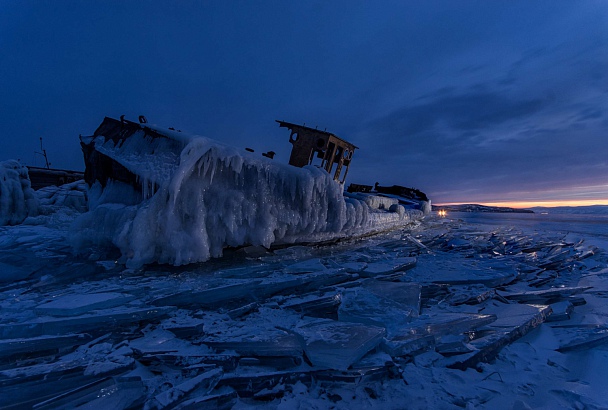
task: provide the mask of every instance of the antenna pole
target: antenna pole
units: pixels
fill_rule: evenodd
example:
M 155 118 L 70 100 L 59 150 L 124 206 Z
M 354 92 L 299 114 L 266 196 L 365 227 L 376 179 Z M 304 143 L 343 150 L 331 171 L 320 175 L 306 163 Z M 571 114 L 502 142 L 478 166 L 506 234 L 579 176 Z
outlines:
M 46 168 L 49 169 L 50 169 L 50 164 L 48 161 L 47 153 L 45 149 L 43 148 L 42 141 L 42 137 L 40 137 L 40 144 L 43 157 L 44 156 Z

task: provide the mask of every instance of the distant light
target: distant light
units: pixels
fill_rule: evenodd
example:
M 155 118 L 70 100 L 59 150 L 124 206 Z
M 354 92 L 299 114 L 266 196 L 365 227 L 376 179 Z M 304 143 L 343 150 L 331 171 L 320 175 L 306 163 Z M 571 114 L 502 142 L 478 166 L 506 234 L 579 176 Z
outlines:
M 446 217 L 447 215 L 447 211 L 442 209 L 438 211 L 438 216 L 442 217 Z

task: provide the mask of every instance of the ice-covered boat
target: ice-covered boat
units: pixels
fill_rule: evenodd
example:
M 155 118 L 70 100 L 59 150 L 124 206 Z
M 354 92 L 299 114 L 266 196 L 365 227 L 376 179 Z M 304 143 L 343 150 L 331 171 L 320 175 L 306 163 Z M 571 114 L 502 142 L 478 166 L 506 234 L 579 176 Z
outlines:
M 89 211 L 76 220 L 73 228 L 75 245 L 80 246 L 111 244 L 119 248 L 127 265 L 134 266 L 155 262 L 180 265 L 220 256 L 224 248 L 248 245 L 270 246 L 297 243 L 314 243 L 366 235 L 403 226 L 423 217 L 430 208 L 430 201 L 410 201 L 408 207 L 398 196 L 360 192 L 344 193 L 344 182 L 356 147 L 331 133 L 282 121 L 278 124 L 291 130 L 290 141 L 293 146 L 289 166 L 271 159 L 272 152 L 262 156 L 209 139 L 151 125 L 142 116 L 139 123 L 106 117 L 91 137 L 80 137 L 86 165 L 85 179 L 89 186 Z

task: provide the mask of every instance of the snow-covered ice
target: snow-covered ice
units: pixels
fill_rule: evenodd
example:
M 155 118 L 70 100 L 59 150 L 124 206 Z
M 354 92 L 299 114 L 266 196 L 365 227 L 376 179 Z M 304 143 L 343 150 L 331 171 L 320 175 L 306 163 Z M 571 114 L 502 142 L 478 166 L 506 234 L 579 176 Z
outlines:
M 14 160 L 0 162 L 0 226 L 7 225 L 12 225 L 20 223 L 28 216 L 35 216 L 38 211 L 38 200 L 33 189 L 31 187 L 27 169 L 25 166 Z
M 608 303 L 608 220 L 599 215 L 573 217 L 569 215 L 547 218 L 539 214 L 517 216 L 454 214 L 447 218 L 432 217 L 393 231 L 322 246 L 295 246 L 271 250 L 227 249 L 221 257 L 201 263 L 176 266 L 153 264 L 131 269 L 120 262 L 120 253 L 89 244 L 79 256 L 70 252 L 70 226 L 85 210 L 79 205 L 86 194 L 77 184 L 37 192 L 38 215 L 26 217 L 21 224 L 0 227 L 0 401 L 0 407 L 72 408 L 80 406 L 115 408 L 297 408 L 546 408 L 605 408 L 608 402 L 605 369 L 608 364 Z

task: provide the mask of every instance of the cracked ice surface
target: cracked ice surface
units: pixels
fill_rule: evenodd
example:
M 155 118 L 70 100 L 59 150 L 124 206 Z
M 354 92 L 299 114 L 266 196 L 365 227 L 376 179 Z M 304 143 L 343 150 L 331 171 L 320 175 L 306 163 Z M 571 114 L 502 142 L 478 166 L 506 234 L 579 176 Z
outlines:
M 0 275 L 0 407 L 72 408 L 77 406 L 124 408 L 355 408 L 460 408 L 464 407 L 513 408 L 603 408 L 608 401 L 605 369 L 608 364 L 608 255 L 605 251 L 607 220 L 596 217 L 584 232 L 573 232 L 557 222 L 539 227 L 532 214 L 522 221 L 462 214 L 452 219 L 430 218 L 419 225 L 367 238 L 318 247 L 294 246 L 269 252 L 253 249 L 227 250 L 222 258 L 184 266 L 152 265 L 130 270 L 99 249 L 89 248 L 86 258 L 72 256 L 68 243 L 69 222 L 78 214 L 68 206 L 55 208 L 18 226 L 0 227 L 0 260 L 5 266 Z

